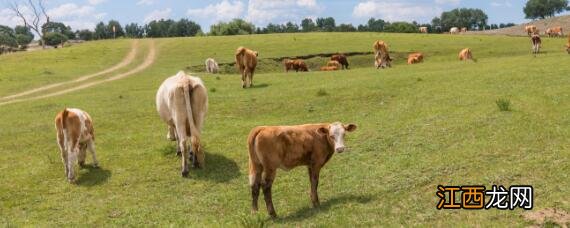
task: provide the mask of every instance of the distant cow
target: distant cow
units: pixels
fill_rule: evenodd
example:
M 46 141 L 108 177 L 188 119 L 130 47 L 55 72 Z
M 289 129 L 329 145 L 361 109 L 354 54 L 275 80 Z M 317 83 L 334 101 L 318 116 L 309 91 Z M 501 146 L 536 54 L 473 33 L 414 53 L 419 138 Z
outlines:
M 470 48 L 466 48 L 462 50 L 461 50 L 459 54 L 459 60 L 462 61 L 473 60 L 472 52 Z
M 177 152 L 182 155 L 182 176 L 186 177 L 189 173 L 188 161 L 191 156 L 193 167 L 204 167 L 204 154 L 200 146 L 200 141 L 201 131 L 207 109 L 208 98 L 206 89 L 201 79 L 196 77 L 186 75 L 182 70 L 176 75 L 168 78 L 162 83 L 157 92 L 156 97 L 156 106 L 161 119 L 168 125 L 167 139 L 177 142 Z M 191 143 L 190 151 L 187 143 Z
M 532 34 L 531 40 L 533 47 L 532 46 L 533 54 L 538 54 L 540 50 L 541 46 L 541 39 L 539 35 L 538 34 L 534 34 L 533 36 Z
M 569 33 L 568 40 L 566 45 L 566 49 L 568 53 L 569 55 L 570 53 L 570 35 Z
M 335 71 L 339 69 L 339 67 L 335 66 L 324 66 L 320 68 L 322 72 L 323 71 Z
M 253 77 L 257 63 L 258 52 L 242 47 L 239 47 L 236 51 L 235 58 L 237 70 L 241 73 L 242 77 L 242 88 L 251 87 L 253 84 Z
M 469 30 L 465 27 L 462 27 L 461 29 L 461 33 L 465 33 Z
M 375 66 L 377 69 L 382 68 L 391 67 L 391 63 L 392 59 L 389 55 L 388 46 L 384 41 L 378 40 L 374 42 L 373 47 L 375 55 Z
M 549 36 L 550 37 L 560 37 L 564 36 L 563 32 L 563 28 L 559 26 L 556 27 L 550 28 L 548 28 L 545 33 L 545 34 Z
M 311 185 L 311 200 L 314 207 L 320 206 L 317 190 L 319 179 L 319 174 L 322 167 L 328 162 L 335 152 L 340 153 L 345 152 L 344 137 L 347 132 L 351 132 L 357 129 L 356 125 L 352 124 L 347 125 L 337 122 L 330 124 L 326 123 L 320 124 L 312 124 L 292 126 L 263 126 L 252 129 L 248 137 L 249 163 L 249 182 L 251 187 L 252 203 L 252 209 L 254 212 L 258 211 L 258 198 L 260 191 L 260 187 L 263 191 L 264 197 L 268 212 L 272 217 L 276 217 L 276 213 L 272 201 L 272 185 L 275 179 L 277 167 L 288 171 L 298 166 L 308 166 L 309 174 Z
M 286 73 L 287 72 L 290 70 L 295 70 L 296 72 L 303 71 L 305 72 L 308 71 L 308 68 L 304 61 L 299 59 L 295 60 L 285 59 L 283 62 L 285 69 Z
M 331 56 L 331 60 L 336 61 L 340 63 L 342 67 L 342 69 L 348 69 L 349 65 L 347 58 L 344 54 L 338 54 Z
M 459 34 L 459 30 L 460 32 L 459 28 L 455 27 L 452 27 L 450 30 L 450 34 Z
M 68 181 L 72 183 L 75 182 L 74 165 L 77 159 L 80 166 L 85 166 L 86 150 L 91 152 L 94 167 L 98 167 L 98 162 L 96 158 L 94 140 L 95 142 L 95 138 L 92 118 L 88 113 L 78 109 L 72 108 L 67 108 L 57 114 L 55 120 L 55 126 L 57 134 L 57 140 L 61 154 L 62 159 L 65 169 L 65 173 Z
M 327 63 L 327 67 L 336 67 L 340 69 L 341 68 L 341 64 L 337 61 L 336 60 L 332 60 L 328 62 Z
M 538 34 L 539 31 L 536 26 L 532 25 L 528 25 L 526 26 L 525 27 L 525 32 L 529 35 L 527 36 L 532 36 L 534 34 Z
M 428 27 L 419 27 L 419 32 L 422 33 L 428 33 Z
M 419 63 L 423 61 L 423 54 L 418 52 L 414 53 L 412 53 L 408 55 L 408 59 L 407 63 L 410 64 L 414 64 Z
M 206 70 L 206 72 L 215 74 L 218 73 L 219 69 L 218 63 L 212 58 L 208 58 L 205 62 Z

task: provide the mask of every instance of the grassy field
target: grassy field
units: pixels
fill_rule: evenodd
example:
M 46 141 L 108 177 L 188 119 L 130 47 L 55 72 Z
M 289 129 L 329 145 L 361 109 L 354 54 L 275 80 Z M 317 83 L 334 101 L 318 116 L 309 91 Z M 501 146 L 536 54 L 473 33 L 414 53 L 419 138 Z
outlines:
M 523 219 L 524 210 L 437 210 L 436 185 L 504 185 L 529 184 L 534 186 L 534 210 L 553 208 L 570 212 L 568 196 L 570 184 L 570 67 L 563 64 L 570 56 L 562 50 L 564 39 L 544 39 L 544 53 L 535 58 L 530 53 L 530 41 L 523 37 L 502 37 L 364 33 L 325 34 L 314 33 L 155 40 L 158 50 L 156 62 L 149 68 L 128 78 L 100 85 L 70 94 L 34 101 L 0 106 L 0 226 L 151 225 L 232 226 L 255 223 L 283 226 L 379 226 L 523 226 L 533 224 Z M 277 72 L 280 66 L 267 67 L 254 77 L 255 88 L 243 90 L 238 74 L 212 75 L 199 73 L 209 90 L 209 108 L 202 140 L 206 151 L 206 169 L 191 171 L 189 179 L 180 177 L 180 162 L 173 143 L 166 140 L 166 127 L 159 119 L 154 102 L 155 92 L 162 81 L 179 70 L 202 64 L 206 57 L 213 57 L 222 63 L 230 63 L 236 46 L 247 46 L 259 51 L 261 59 L 335 52 L 368 52 L 376 39 L 386 40 L 395 54 L 421 50 L 426 56 L 425 63 L 408 67 L 400 57 L 393 68 L 381 71 L 373 69 L 373 59 L 355 58 L 353 70 L 333 72 L 285 73 Z M 247 134 L 253 126 L 339 121 L 358 124 L 358 130 L 347 136 L 348 153 L 336 154 L 322 170 L 319 190 L 322 207 L 311 209 L 307 171 L 302 166 L 289 172 L 278 170 L 273 196 L 279 219 L 269 220 L 262 201 L 259 216 L 250 215 L 250 197 L 247 174 Z M 46 83 L 100 70 L 123 58 L 130 47 L 128 40 L 89 43 L 59 50 L 2 56 L 0 95 L 8 95 Z M 55 139 L 53 117 L 65 107 L 78 107 L 90 113 L 94 120 L 100 169 L 87 168 L 79 170 L 78 185 L 67 184 Z M 55 77 L 32 83 L 29 68 L 42 69 L 49 66 Z M 478 63 L 457 62 L 457 53 L 464 47 L 472 48 Z M 103 54 L 81 56 L 71 55 L 99 47 L 110 48 Z M 509 99 L 512 111 L 501 112 L 495 102 L 499 99 Z M 49 62 L 40 64 L 18 58 L 33 58 Z M 147 52 L 144 41 L 141 54 Z M 87 62 L 99 64 L 82 66 Z

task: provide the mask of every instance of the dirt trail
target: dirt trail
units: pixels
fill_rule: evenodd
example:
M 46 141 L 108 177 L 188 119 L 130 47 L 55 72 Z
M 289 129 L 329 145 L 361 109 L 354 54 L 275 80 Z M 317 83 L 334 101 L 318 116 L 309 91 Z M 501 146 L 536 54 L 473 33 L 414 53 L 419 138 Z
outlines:
M 54 88 L 62 85 L 79 82 L 87 80 L 91 78 L 110 73 L 126 66 L 130 64 L 135 59 L 138 49 L 138 39 L 132 42 L 131 49 L 127 56 L 118 64 L 105 70 L 92 74 L 80 77 L 74 80 L 56 83 L 33 89 L 22 92 L 4 97 L 0 97 L 0 101 L 8 100 L 28 95 L 34 93 Z
M 143 63 L 135 68 L 127 72 L 116 75 L 109 78 L 97 81 L 81 84 L 78 86 L 62 90 L 33 97 L 21 99 L 15 99 L 3 102 L 0 102 L 0 106 L 19 102 L 30 101 L 35 100 L 57 96 L 80 90 L 87 88 L 104 83 L 113 81 L 124 78 L 136 73 L 140 72 L 148 67 L 154 63 L 156 55 L 156 50 L 154 41 L 151 41 L 149 48 L 149 52 L 145 59 Z M 87 79 L 83 79 L 82 81 Z

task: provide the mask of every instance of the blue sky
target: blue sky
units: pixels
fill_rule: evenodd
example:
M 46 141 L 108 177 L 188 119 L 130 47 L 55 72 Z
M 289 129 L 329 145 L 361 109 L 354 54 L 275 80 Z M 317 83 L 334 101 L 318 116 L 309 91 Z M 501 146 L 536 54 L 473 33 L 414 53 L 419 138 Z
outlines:
M 351 23 L 355 25 L 365 23 L 371 17 L 380 18 L 390 21 L 407 21 L 430 22 L 433 17 L 438 16 L 444 11 L 459 7 L 478 8 L 482 9 L 488 14 L 490 23 L 505 23 L 509 22 L 522 23 L 526 21 L 522 9 L 527 0 L 162 0 L 161 0 L 45 0 L 48 12 L 53 21 L 60 21 L 69 25 L 74 29 L 92 29 L 97 22 L 113 19 L 119 20 L 123 24 L 134 22 L 141 24 L 154 19 L 167 18 L 175 19 L 186 18 L 198 22 L 206 32 L 210 25 L 219 21 L 227 21 L 237 17 L 242 18 L 253 23 L 258 26 L 264 26 L 268 23 L 284 23 L 288 21 L 299 23 L 302 19 L 307 17 L 311 18 L 331 16 L 335 18 L 337 23 Z M 14 1 L 23 3 L 25 0 L 0 0 L 0 24 L 12 26 L 22 23 L 7 8 L 7 4 Z

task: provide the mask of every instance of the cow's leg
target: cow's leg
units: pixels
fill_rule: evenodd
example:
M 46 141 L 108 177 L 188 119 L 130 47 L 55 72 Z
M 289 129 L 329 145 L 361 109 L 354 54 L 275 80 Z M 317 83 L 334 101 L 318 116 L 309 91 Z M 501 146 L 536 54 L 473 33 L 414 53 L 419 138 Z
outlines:
M 63 132 L 58 131 L 57 136 L 58 145 L 61 153 L 62 162 L 63 162 L 65 170 L 65 174 L 67 178 L 69 172 L 68 165 L 68 154 L 66 144 L 64 140 Z
M 68 167 L 68 173 L 67 177 L 69 182 L 72 183 L 76 182 L 75 181 L 74 167 L 73 169 L 73 167 L 75 163 L 80 149 L 78 143 L 74 142 L 73 142 L 69 149 L 67 165 Z
M 309 167 L 308 172 L 309 170 L 309 176 L 311 184 L 311 199 L 312 203 L 315 208 L 319 206 L 320 204 L 317 191 L 318 185 L 319 180 L 320 168 L 319 166 L 311 166 L 313 167 Z
M 181 173 L 183 177 L 187 177 L 189 173 L 189 169 L 188 164 L 190 153 L 189 149 L 187 145 L 188 145 L 189 138 L 187 137 L 186 130 L 184 127 L 180 127 L 176 129 L 178 141 L 178 145 L 180 152 L 181 150 L 182 158 L 182 171 Z M 183 123 L 186 121 L 181 121 L 179 122 Z
M 251 68 L 249 75 L 249 86 L 252 87 L 253 85 L 253 81 L 254 71 L 256 70 L 252 69 Z
M 79 150 L 77 155 L 78 163 L 81 166 L 79 167 L 84 167 L 85 165 L 86 152 L 87 148 L 87 143 L 79 143 L 78 146 Z
M 87 143 L 87 147 L 90 152 L 92 156 L 93 162 L 93 167 L 98 167 L 98 163 L 99 165 L 97 158 L 96 159 L 95 145 L 93 140 L 91 140 Z
M 168 125 L 168 128 L 167 139 L 171 141 L 176 141 L 176 137 L 175 128 L 174 126 Z
M 246 88 L 246 74 L 245 69 L 243 69 L 241 70 L 242 78 L 242 88 Z
M 192 136 L 194 137 L 191 137 L 191 144 L 193 155 L 192 153 L 193 164 L 192 164 L 194 168 L 203 168 L 205 163 L 205 156 L 200 146 L 200 140 L 196 137 Z
M 251 189 L 252 203 L 252 212 L 257 212 L 258 210 L 258 199 L 260 191 L 261 185 L 262 166 L 254 163 L 250 157 L 249 166 L 249 181 Z
M 269 214 L 273 218 L 277 216 L 273 205 L 272 198 L 272 192 L 271 190 L 273 182 L 275 178 L 276 170 L 274 169 L 268 168 L 264 168 L 262 176 L 262 180 L 264 199 L 266 203 L 267 210 Z

